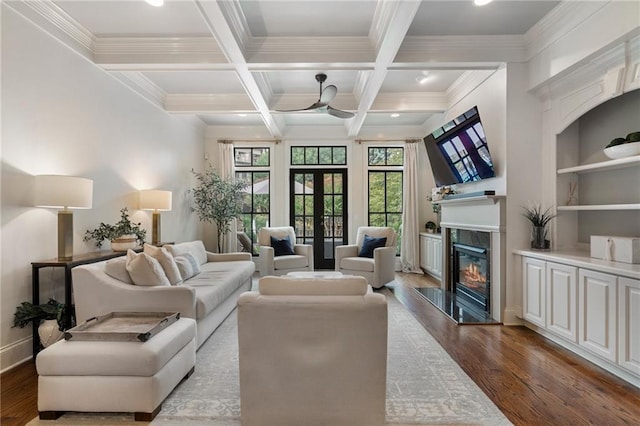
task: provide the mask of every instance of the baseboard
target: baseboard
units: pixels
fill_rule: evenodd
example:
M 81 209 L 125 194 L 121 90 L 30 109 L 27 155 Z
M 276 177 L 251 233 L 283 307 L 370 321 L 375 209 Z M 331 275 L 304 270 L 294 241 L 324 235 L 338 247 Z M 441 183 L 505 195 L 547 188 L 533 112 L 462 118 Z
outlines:
M 33 358 L 32 337 L 27 337 L 0 348 L 0 373 L 4 373 Z
M 513 326 L 519 326 L 524 325 L 524 321 L 520 317 L 519 310 L 515 308 L 505 308 L 504 312 L 503 323 L 504 325 Z

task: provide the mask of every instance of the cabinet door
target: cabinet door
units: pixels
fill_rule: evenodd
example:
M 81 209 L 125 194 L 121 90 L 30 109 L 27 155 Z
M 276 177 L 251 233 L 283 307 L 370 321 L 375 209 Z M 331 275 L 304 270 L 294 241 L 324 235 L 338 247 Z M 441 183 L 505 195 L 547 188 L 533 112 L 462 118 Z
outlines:
M 433 273 L 438 276 L 441 276 L 442 270 L 442 239 L 433 239 Z
M 545 293 L 546 287 L 545 262 L 540 260 L 524 257 L 523 258 L 523 315 L 526 320 L 541 327 L 546 327 L 545 315 L 546 299 Z
M 624 368 L 636 374 L 640 375 L 640 281 L 622 277 L 618 278 L 619 304 L 619 365 Z
M 546 267 L 546 326 L 549 331 L 555 334 L 577 343 L 577 316 L 576 312 L 577 300 L 577 268 L 570 266 L 551 262 L 547 262 Z
M 428 244 L 429 238 L 425 236 L 420 235 L 420 265 L 424 270 L 428 270 Z
M 617 343 L 617 285 L 615 276 L 584 269 L 579 269 L 579 287 L 578 291 L 579 299 L 578 311 L 579 319 L 579 344 L 593 353 L 616 363 Z

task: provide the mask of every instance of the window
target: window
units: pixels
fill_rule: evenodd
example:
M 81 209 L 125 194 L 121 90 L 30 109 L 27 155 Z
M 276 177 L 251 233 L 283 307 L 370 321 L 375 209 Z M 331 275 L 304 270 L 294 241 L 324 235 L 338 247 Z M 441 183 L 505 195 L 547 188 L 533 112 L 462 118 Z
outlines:
M 252 255 L 257 255 L 257 231 L 264 226 L 268 226 L 270 219 L 270 148 L 235 148 L 234 153 L 236 172 L 236 180 L 246 182 L 247 186 L 244 191 L 242 211 L 238 225 L 238 232 L 244 232 L 251 242 L 251 249 Z M 247 250 L 243 245 L 242 249 Z
M 368 226 L 391 226 L 401 237 L 400 230 L 402 222 L 403 178 L 403 147 L 369 147 L 368 152 Z M 400 246 L 398 242 L 398 251 Z
M 346 165 L 346 146 L 293 146 L 291 149 L 291 165 L 295 166 L 324 165 Z

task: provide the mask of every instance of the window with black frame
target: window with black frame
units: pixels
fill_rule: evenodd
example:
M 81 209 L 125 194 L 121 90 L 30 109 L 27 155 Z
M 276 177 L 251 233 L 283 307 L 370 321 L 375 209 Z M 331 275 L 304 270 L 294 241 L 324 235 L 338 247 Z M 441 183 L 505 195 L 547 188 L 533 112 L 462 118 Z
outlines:
M 257 231 L 261 228 L 270 224 L 270 196 L 271 192 L 270 175 L 270 149 L 266 147 L 238 147 L 234 149 L 235 169 L 236 180 L 246 182 L 248 186 L 244 188 L 242 211 L 237 227 L 238 235 L 238 246 L 240 250 L 256 255 L 258 254 L 257 243 Z

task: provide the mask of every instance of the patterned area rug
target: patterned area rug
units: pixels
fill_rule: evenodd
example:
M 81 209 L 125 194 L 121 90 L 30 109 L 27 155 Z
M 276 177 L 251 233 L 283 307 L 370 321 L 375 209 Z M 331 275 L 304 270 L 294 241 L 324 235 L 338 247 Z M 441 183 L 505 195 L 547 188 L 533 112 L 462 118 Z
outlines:
M 511 424 L 501 412 L 449 356 L 435 340 L 386 288 L 383 292 L 388 299 L 389 325 L 388 371 L 386 414 L 387 425 L 507 425 Z M 215 332 L 198 352 L 195 372 L 189 379 L 178 386 L 163 404 L 162 410 L 151 425 L 240 425 L 240 412 L 236 314 L 235 310 Z M 68 413 L 56 421 L 41 421 L 34 419 L 29 425 L 134 424 L 132 415 L 118 414 L 113 415 Z

